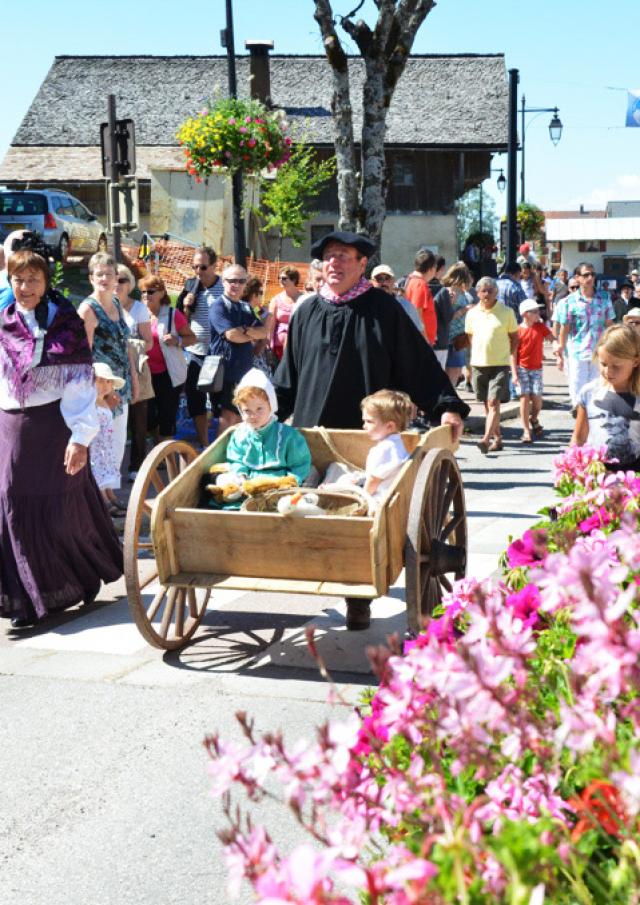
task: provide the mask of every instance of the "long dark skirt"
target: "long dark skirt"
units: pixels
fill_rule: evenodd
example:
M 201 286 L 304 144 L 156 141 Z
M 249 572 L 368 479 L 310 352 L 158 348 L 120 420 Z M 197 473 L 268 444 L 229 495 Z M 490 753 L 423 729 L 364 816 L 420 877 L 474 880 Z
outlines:
M 88 463 L 76 476 L 66 475 L 63 464 L 70 433 L 61 415 L 59 401 L 47 405 L 6 412 L 0 410 L 0 616 L 39 619 L 51 612 L 64 609 L 94 595 L 103 581 L 110 582 L 120 578 L 123 570 L 122 548 Z

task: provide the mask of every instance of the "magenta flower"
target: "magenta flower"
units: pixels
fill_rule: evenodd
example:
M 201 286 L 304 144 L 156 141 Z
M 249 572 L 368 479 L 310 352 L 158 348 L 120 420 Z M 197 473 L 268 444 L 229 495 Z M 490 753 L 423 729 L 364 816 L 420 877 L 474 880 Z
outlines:
M 241 133 L 247 133 L 248 129 L 244 126 L 240 126 L 238 131 Z
M 234 117 L 230 117 L 228 120 L 228 124 L 230 125 L 234 125 L 236 124 L 236 120 Z
M 544 559 L 541 548 L 546 540 L 544 532 L 531 530 L 526 530 L 523 535 L 522 538 L 511 543 L 507 550 L 507 558 L 510 569 L 522 566 L 527 566 Z
M 532 584 L 528 584 L 522 589 L 507 596 L 505 604 L 512 609 L 514 616 L 522 621 L 524 628 L 535 627 L 538 622 L 538 612 L 541 602 L 540 593 L 537 587 Z
M 247 141 L 247 145 L 252 148 L 255 147 L 256 143 L 256 139 L 254 138 L 249 138 Z
M 612 521 L 613 517 L 603 505 L 597 511 L 588 518 L 579 523 L 578 527 L 583 533 L 588 534 L 598 529 L 601 529 Z

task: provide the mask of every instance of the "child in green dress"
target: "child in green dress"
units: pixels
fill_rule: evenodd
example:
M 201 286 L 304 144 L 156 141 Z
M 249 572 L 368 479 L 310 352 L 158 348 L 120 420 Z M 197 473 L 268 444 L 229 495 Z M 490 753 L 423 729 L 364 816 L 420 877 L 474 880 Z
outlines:
M 237 503 L 244 494 L 241 489 L 246 481 L 255 482 L 254 493 L 261 479 L 288 479 L 288 486 L 301 485 L 311 470 L 312 463 L 310 451 L 304 436 L 297 429 L 276 420 L 277 400 L 273 385 L 265 373 L 254 367 L 242 379 L 236 387 L 233 402 L 240 414 L 242 422 L 231 435 L 226 452 L 227 470 L 217 476 L 216 485 L 223 488 L 239 487 L 240 493 L 224 493 L 224 504 Z

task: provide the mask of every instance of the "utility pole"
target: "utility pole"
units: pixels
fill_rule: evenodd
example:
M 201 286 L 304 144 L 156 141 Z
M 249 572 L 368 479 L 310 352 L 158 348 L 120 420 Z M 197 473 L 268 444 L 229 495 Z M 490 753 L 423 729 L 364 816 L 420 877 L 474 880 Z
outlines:
M 116 101 L 114 93 L 108 95 L 108 141 L 109 155 L 108 168 L 109 190 L 110 191 L 113 229 L 113 256 L 117 264 L 122 261 L 119 193 L 117 186 L 120 176 L 117 160 L 116 115 Z
M 517 153 L 518 147 L 517 124 L 517 91 L 520 72 L 516 69 L 509 69 L 509 102 L 508 135 L 507 188 L 507 237 L 505 261 L 509 263 L 515 261 L 516 257 L 517 235 Z
M 232 181 L 234 250 L 235 263 L 241 266 L 246 266 L 246 246 L 242 213 L 242 200 L 243 194 L 242 173 L 238 171 L 233 174 Z M 226 48 L 228 64 L 228 79 L 229 97 L 237 98 L 237 84 L 235 62 L 235 52 L 233 22 L 232 0 L 226 0 L 226 27 L 221 34 L 221 45 Z

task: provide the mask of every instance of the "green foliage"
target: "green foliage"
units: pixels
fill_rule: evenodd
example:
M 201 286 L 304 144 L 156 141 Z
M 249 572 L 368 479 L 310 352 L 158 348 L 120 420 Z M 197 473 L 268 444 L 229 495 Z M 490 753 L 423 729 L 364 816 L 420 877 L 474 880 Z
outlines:
M 522 231 L 523 237 L 530 240 L 534 240 L 540 237 L 545 221 L 544 213 L 540 208 L 533 204 L 527 202 L 523 202 L 518 205 L 517 212 L 517 222 Z
M 480 232 L 487 234 L 491 244 L 494 244 L 498 232 L 499 222 L 495 209 L 495 201 L 488 193 L 482 190 L 482 223 L 480 223 L 480 199 L 481 187 L 468 191 L 457 203 L 457 234 L 459 250 L 462 250 L 467 239 L 474 234 Z
M 275 178 L 266 184 L 261 196 L 262 215 L 264 219 L 263 231 L 274 229 L 280 233 L 280 247 L 284 238 L 289 238 L 294 246 L 300 246 L 305 236 L 305 224 L 315 213 L 312 208 L 312 204 L 333 175 L 336 167 L 335 156 L 323 161 L 318 160 L 316 153 L 309 145 L 301 142 L 294 146 L 290 158 L 287 163 L 280 167 Z
M 56 261 L 50 279 L 50 284 L 51 288 L 57 289 L 67 298 L 69 294 L 69 289 L 64 287 L 63 283 L 64 277 L 64 267 L 61 261 Z

